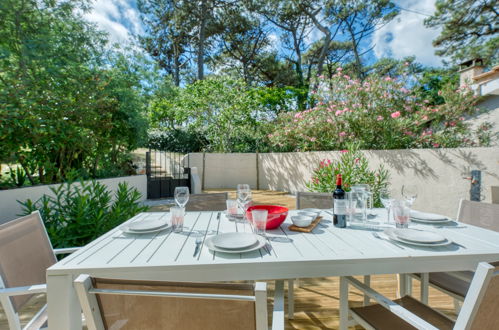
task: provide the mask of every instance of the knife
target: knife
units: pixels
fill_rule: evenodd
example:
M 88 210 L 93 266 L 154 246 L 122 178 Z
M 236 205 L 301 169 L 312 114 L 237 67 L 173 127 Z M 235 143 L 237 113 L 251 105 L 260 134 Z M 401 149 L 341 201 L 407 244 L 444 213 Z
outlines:
M 201 237 L 197 237 L 196 240 L 195 245 L 196 243 L 195 250 L 193 256 L 194 258 L 198 254 L 200 245 L 201 245 L 202 241 Z

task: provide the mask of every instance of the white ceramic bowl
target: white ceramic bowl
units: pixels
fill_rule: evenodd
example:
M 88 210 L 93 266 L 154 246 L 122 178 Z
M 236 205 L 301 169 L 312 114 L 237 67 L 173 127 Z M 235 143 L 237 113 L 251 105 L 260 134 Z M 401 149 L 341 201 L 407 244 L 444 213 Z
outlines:
M 296 215 L 298 216 L 292 216 L 291 219 L 294 225 L 298 227 L 306 227 L 310 225 L 315 218 L 314 216 L 300 215 Z
M 299 211 L 298 214 L 300 216 L 308 216 L 313 218 L 314 220 L 318 215 L 318 214 L 313 212 L 303 211 Z
M 318 216 L 322 211 L 322 210 L 315 208 L 305 208 L 307 209 L 303 209 L 299 211 L 306 212 L 314 213 Z

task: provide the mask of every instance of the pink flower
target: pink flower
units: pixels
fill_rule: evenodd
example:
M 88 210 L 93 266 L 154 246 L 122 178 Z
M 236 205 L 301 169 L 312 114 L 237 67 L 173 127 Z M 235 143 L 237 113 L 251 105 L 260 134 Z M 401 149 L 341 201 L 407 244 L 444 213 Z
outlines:
M 399 89 L 401 90 L 400 91 L 406 94 L 409 93 L 409 90 L 403 87 Z
M 460 122 L 461 121 L 464 121 L 466 119 L 463 117 L 459 117 Z
M 384 120 L 384 117 L 379 115 L 377 118 L 377 121 L 381 121 Z
M 347 135 L 347 133 L 343 131 L 338 134 L 340 135 L 338 136 L 343 137 Z
M 303 116 L 301 112 L 295 114 L 294 118 L 302 118 Z
M 321 75 L 317 78 L 322 79 L 326 78 L 323 76 L 325 75 Z
M 341 71 L 344 70 L 340 67 L 339 67 L 335 70 L 337 71 Z
M 328 123 L 332 123 L 334 121 L 332 119 L 328 118 L 327 121 Z
M 316 138 L 315 137 L 312 137 L 309 139 L 311 142 L 315 142 L 316 140 Z
M 339 152 L 343 154 L 348 152 L 348 150 L 344 149 L 345 150 L 342 150 Z
M 410 63 L 409 62 L 405 62 L 404 65 L 405 66 L 409 66 Z
M 391 115 L 391 117 L 395 119 L 396 118 L 400 117 L 401 115 L 400 111 L 395 111 L 397 112 L 393 112 Z
M 338 109 L 335 113 L 336 116 L 340 116 L 343 112 L 344 111 L 339 110 Z
M 392 78 L 388 76 L 383 79 L 386 81 L 392 81 Z
M 354 160 L 356 164 L 360 161 L 360 158 L 355 158 L 355 160 Z
M 422 118 L 422 120 L 428 120 L 428 116 L 426 115 L 425 114 Z
M 434 148 L 438 148 L 440 145 L 438 143 L 434 143 L 432 144 Z

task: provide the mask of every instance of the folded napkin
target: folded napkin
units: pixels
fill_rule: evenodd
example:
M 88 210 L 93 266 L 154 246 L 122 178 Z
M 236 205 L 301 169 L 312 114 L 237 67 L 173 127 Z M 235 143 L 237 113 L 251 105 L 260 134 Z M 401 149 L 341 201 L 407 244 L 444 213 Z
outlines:
M 410 217 L 412 218 L 424 220 L 443 220 L 447 219 L 447 217 L 442 215 L 424 212 L 413 210 L 411 210 L 410 213 Z

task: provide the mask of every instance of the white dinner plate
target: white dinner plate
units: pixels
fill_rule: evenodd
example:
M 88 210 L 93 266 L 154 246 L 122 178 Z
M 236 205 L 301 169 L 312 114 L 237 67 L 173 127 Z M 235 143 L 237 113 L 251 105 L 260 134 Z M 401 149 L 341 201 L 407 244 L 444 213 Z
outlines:
M 205 246 L 209 248 L 210 250 L 218 252 L 229 253 L 242 253 L 254 251 L 259 249 L 265 246 L 267 242 L 266 238 L 261 236 L 257 236 L 256 239 L 256 243 L 253 245 L 245 248 L 237 249 L 226 249 L 218 247 L 213 243 L 213 239 L 217 237 L 218 236 L 213 236 L 215 237 L 210 237 L 205 240 Z
M 422 223 L 427 224 L 442 224 L 447 223 L 454 220 L 448 218 L 439 220 L 427 220 L 415 218 L 413 218 L 411 216 L 410 220 L 414 222 Z
M 119 227 L 120 230 L 125 233 L 129 234 L 133 234 L 137 235 L 144 234 L 159 232 L 169 228 L 168 224 L 166 224 L 163 226 L 155 229 L 139 231 L 131 230 L 129 227 L 129 225 L 123 225 Z
M 431 213 L 423 212 L 415 210 L 411 210 L 410 213 L 410 217 L 413 218 L 421 220 L 430 221 L 438 221 L 447 220 L 447 217 L 442 215 Z
M 437 233 L 431 231 L 419 230 L 407 228 L 408 229 L 396 229 L 392 232 L 399 238 L 408 241 L 419 243 L 440 243 L 446 240 L 445 237 Z
M 408 241 L 402 239 L 396 236 L 393 232 L 396 228 L 389 228 L 384 230 L 384 234 L 389 238 L 392 240 L 402 243 L 410 245 L 426 247 L 436 247 L 445 246 L 449 245 L 453 243 L 451 240 L 445 239 L 445 241 L 438 243 L 424 243 Z
M 232 232 L 230 233 L 225 233 L 214 236 L 212 239 L 214 246 L 224 249 L 242 249 L 247 248 L 256 244 L 257 242 L 257 235 L 250 233 L 246 233 Z
M 142 220 L 133 222 L 129 224 L 128 223 L 128 228 L 130 231 L 134 231 L 138 232 L 154 230 L 160 228 L 164 227 L 168 223 L 164 220 L 156 219 L 152 220 Z

